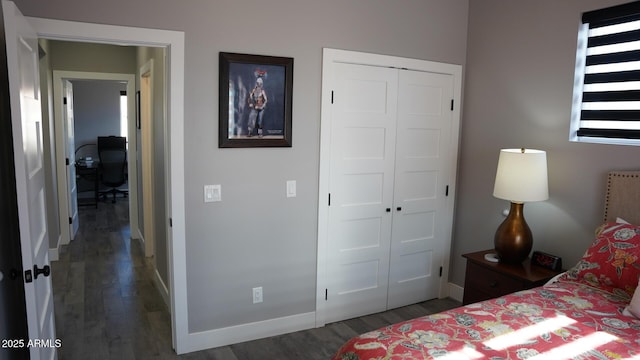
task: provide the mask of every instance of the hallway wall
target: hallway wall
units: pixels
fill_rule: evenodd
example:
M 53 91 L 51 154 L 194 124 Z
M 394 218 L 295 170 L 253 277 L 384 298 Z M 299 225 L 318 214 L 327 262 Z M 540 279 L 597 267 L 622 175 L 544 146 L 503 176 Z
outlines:
M 97 136 L 120 136 L 121 130 L 120 91 L 126 91 L 126 84 L 112 81 L 106 81 L 72 80 L 74 95 L 74 137 L 76 150 L 86 144 L 90 144 L 97 145 Z M 75 156 L 93 156 L 94 159 L 98 159 L 97 146 L 87 146 L 79 151 Z

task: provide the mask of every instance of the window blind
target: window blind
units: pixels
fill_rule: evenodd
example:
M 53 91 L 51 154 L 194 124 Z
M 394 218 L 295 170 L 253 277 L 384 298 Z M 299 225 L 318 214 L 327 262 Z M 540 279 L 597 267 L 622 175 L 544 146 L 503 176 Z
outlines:
M 576 62 L 576 84 L 581 85 L 581 93 L 574 94 L 574 116 L 579 116 L 578 137 L 596 137 L 607 138 L 640 139 L 640 1 L 584 13 L 578 41 L 578 52 Z M 576 108 L 576 94 L 578 98 L 579 109 Z

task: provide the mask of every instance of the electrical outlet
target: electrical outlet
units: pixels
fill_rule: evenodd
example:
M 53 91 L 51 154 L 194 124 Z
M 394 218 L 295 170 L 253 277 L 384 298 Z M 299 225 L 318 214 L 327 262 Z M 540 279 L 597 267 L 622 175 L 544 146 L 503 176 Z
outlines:
M 253 289 L 253 302 L 254 304 L 263 302 L 263 288 L 261 287 L 256 287 L 254 288 Z

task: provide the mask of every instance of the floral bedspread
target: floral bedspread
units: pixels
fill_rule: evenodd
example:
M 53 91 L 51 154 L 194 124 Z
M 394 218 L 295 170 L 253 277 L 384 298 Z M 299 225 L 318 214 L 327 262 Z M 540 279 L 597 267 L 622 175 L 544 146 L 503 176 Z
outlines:
M 333 359 L 367 360 L 372 359 L 492 359 L 640 359 L 640 320 L 622 314 L 630 299 L 613 295 L 582 284 L 564 281 L 553 284 L 519 292 L 502 297 L 399 323 L 363 334 L 350 340 L 334 355 Z

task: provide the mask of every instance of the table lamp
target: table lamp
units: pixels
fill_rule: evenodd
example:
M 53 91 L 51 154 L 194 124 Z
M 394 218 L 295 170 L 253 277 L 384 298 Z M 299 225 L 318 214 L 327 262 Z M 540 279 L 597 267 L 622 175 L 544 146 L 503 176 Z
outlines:
M 527 258 L 532 248 L 533 239 L 531 231 L 523 216 L 523 207 L 525 202 L 542 201 L 548 199 L 548 188 L 546 151 L 521 148 L 522 149 L 502 149 L 500 152 L 496 175 L 493 195 L 498 198 L 511 201 L 509 214 L 496 231 L 494 243 L 498 261 L 515 264 L 520 263 Z

